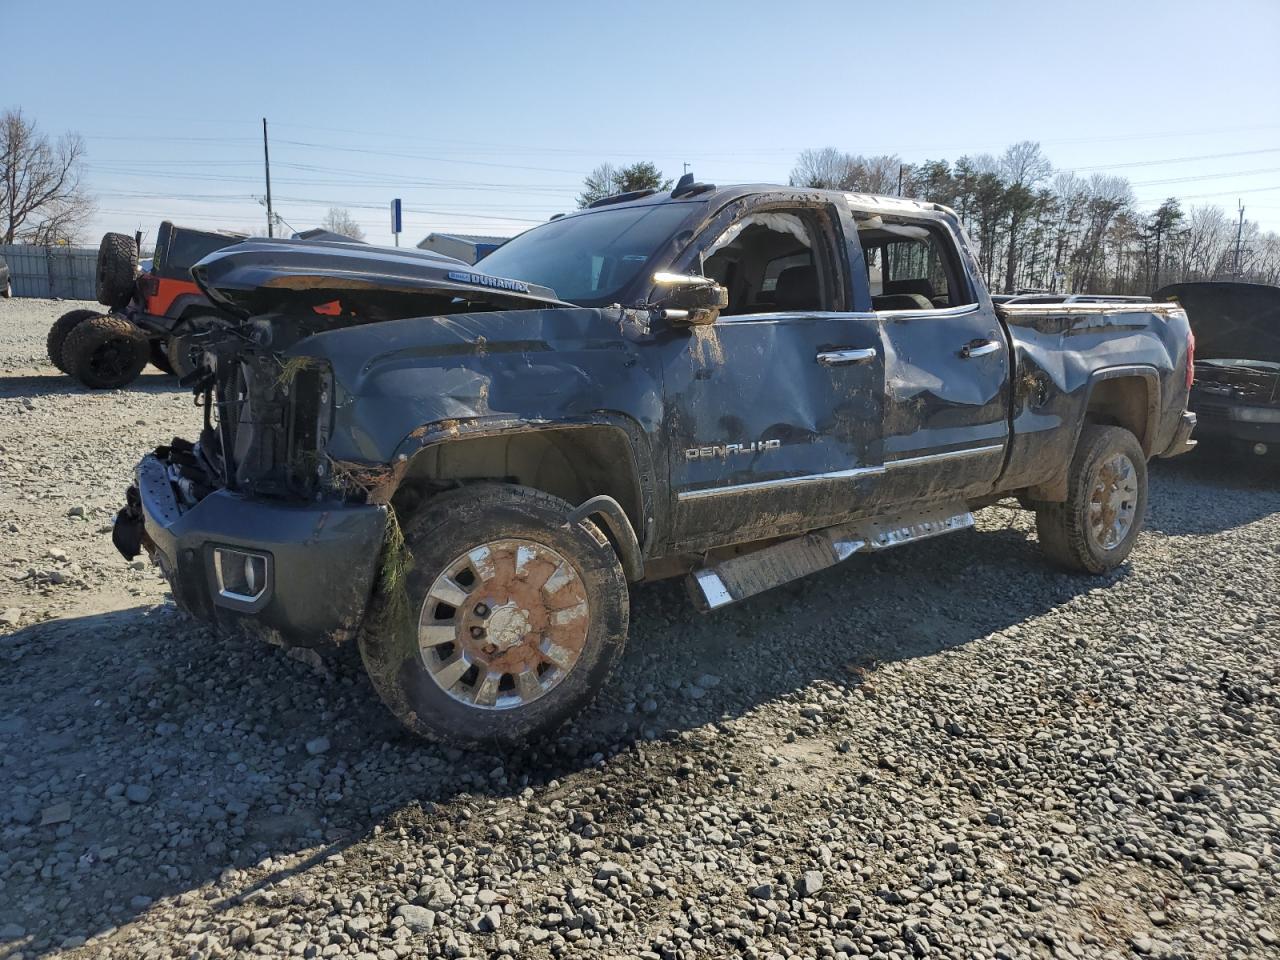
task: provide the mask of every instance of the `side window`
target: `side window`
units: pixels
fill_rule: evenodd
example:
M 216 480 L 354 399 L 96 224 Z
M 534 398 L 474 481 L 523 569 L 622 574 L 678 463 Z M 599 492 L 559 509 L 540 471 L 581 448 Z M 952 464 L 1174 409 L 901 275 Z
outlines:
M 863 246 L 873 308 L 877 310 L 910 310 L 944 308 L 971 303 L 957 263 L 953 243 L 936 226 L 878 217 L 859 221 L 859 238 Z
M 830 242 L 817 211 L 805 209 L 755 211 L 734 222 L 714 239 L 703 252 L 705 273 L 727 289 L 730 303 L 721 315 L 727 318 L 763 313 L 784 312 L 825 311 L 835 309 L 827 276 L 829 259 L 824 246 Z

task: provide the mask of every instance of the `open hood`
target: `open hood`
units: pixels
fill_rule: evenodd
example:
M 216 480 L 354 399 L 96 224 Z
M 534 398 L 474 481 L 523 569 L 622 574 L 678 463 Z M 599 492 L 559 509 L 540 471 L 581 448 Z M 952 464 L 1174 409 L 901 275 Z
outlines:
M 1196 359 L 1230 359 L 1280 362 L 1280 286 L 1237 282 L 1192 282 L 1165 286 L 1152 295 L 1156 301 L 1176 301 L 1185 309 L 1196 340 Z
M 509 278 L 494 277 L 452 258 L 422 250 L 376 247 L 358 243 L 277 239 L 253 239 L 216 251 L 192 266 L 193 278 L 211 300 L 244 317 L 278 309 L 288 302 L 315 306 L 333 301 L 384 299 L 422 301 L 420 314 L 435 313 L 438 306 L 458 300 L 509 309 L 568 306 L 549 288 Z

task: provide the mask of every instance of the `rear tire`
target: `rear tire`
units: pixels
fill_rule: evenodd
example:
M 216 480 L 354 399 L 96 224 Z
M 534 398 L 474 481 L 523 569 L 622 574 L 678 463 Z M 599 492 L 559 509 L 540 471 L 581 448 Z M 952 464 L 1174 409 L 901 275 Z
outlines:
M 123 308 L 130 302 L 134 293 L 138 269 L 136 244 L 134 238 L 119 233 L 106 233 L 101 241 L 97 260 L 96 289 L 98 301 L 112 308 Z
M 1128 557 L 1143 526 L 1148 495 L 1146 458 L 1135 435 L 1119 427 L 1085 424 L 1069 469 L 1067 500 L 1062 503 L 1041 504 L 1036 511 L 1036 526 L 1042 549 L 1051 562 L 1070 571 L 1100 574 L 1116 568 Z
M 628 625 L 628 589 L 619 559 L 604 534 L 591 521 L 565 525 L 571 506 L 563 500 L 526 487 L 498 484 L 476 484 L 432 498 L 412 519 L 403 533 L 413 556 L 400 598 L 378 589 L 358 641 L 362 658 L 377 694 L 404 725 L 418 735 L 457 745 L 508 745 L 549 733 L 583 708 L 598 692 L 623 652 Z
M 101 315 L 98 311 L 87 309 L 80 309 L 67 312 L 58 318 L 51 327 L 47 335 L 46 344 L 48 358 L 58 370 L 64 373 L 69 372 L 63 360 L 63 348 L 68 335 L 77 326 L 84 320 Z
M 196 341 L 195 336 L 209 329 L 209 323 L 197 317 L 185 323 L 186 333 L 169 337 L 165 342 L 165 351 L 171 372 L 181 379 L 198 369 L 203 363 L 203 349 L 194 345 L 203 341 Z
M 174 371 L 169 363 L 166 340 L 152 339 L 149 343 L 149 356 L 151 364 L 166 374 L 172 375 Z
M 106 315 L 85 319 L 72 330 L 64 342 L 62 355 L 66 372 L 87 387 L 95 389 L 110 389 L 122 387 L 136 379 L 149 360 L 149 345 L 147 336 L 127 319 Z

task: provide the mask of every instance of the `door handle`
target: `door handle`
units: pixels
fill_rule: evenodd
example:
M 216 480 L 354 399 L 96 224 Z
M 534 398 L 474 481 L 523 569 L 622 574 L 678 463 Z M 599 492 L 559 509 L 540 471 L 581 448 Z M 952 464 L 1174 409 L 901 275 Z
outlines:
M 961 358 L 973 358 L 985 356 L 1001 350 L 1001 344 L 994 340 L 975 339 L 962 347 L 959 354 Z
M 866 363 L 875 359 L 878 354 L 876 348 L 840 348 L 817 353 L 816 360 L 821 366 L 835 366 Z

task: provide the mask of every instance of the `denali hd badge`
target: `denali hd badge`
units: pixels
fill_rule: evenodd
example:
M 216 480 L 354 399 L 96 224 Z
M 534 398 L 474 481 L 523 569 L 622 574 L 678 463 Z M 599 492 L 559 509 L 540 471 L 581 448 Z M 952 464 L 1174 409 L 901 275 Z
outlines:
M 452 280 L 464 283 L 523 293 L 529 293 L 529 285 L 521 281 L 489 276 L 482 274 L 459 271 L 449 271 L 446 276 Z
M 692 461 L 702 459 L 727 458 L 733 455 L 759 453 L 779 448 L 782 443 L 779 439 L 764 441 L 754 441 L 747 443 L 735 443 L 686 449 L 685 454 L 686 460 Z

